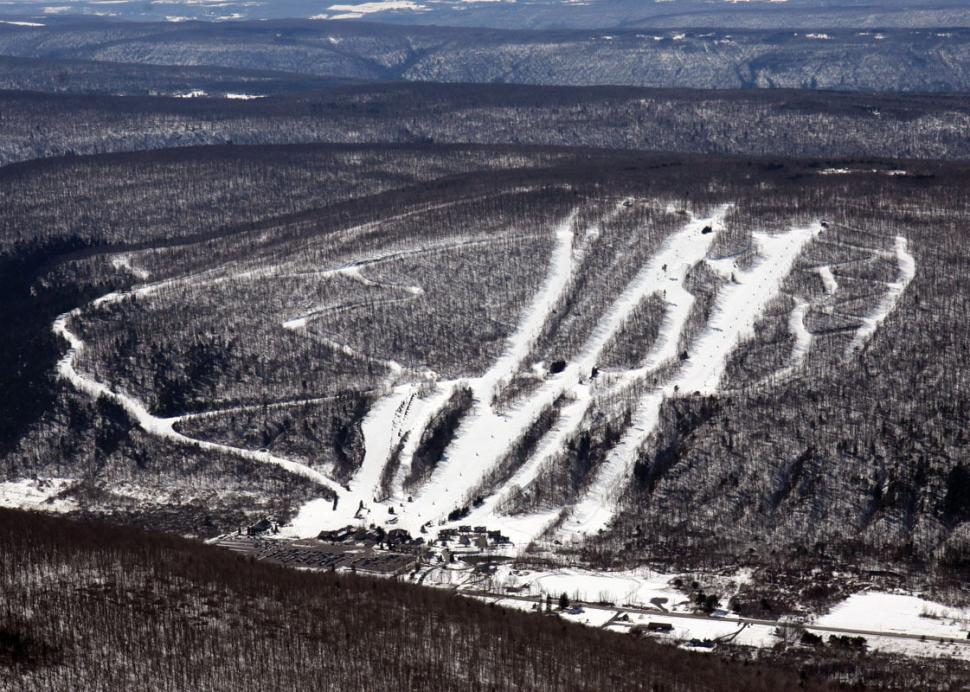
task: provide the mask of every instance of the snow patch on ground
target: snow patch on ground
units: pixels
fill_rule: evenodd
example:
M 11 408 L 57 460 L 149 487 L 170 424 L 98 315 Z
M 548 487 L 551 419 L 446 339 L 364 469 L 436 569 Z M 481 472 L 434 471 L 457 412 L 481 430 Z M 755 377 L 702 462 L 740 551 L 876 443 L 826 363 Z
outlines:
M 112 257 L 111 262 L 112 267 L 119 270 L 124 271 L 141 280 L 146 280 L 149 276 L 149 272 L 142 268 L 131 265 L 131 255 L 122 254 Z
M 61 513 L 75 511 L 78 507 L 74 500 L 60 499 L 55 497 L 77 483 L 75 479 L 63 478 L 36 478 L 13 481 L 0 482 L 0 507 L 27 510 L 41 510 L 46 512 Z
M 824 265 L 819 267 L 815 270 L 821 279 L 825 290 L 827 294 L 832 295 L 836 293 L 838 289 L 838 283 L 834 275 L 830 265 Z
M 358 18 L 363 15 L 387 11 L 399 11 L 404 10 L 421 12 L 426 11 L 426 7 L 410 0 L 383 0 L 358 4 L 336 4 L 329 6 L 328 10 L 344 14 L 331 17 L 332 19 L 345 18 Z
M 876 592 L 866 592 L 852 595 L 814 623 L 823 626 L 861 629 L 906 634 L 925 635 L 925 637 L 966 639 L 970 623 L 970 609 L 953 608 L 911 595 Z
M 792 356 L 792 367 L 797 368 L 802 364 L 811 348 L 813 340 L 813 335 L 807 328 L 804 321 L 810 307 L 808 302 L 803 299 L 797 298 L 795 309 L 792 310 L 789 321 L 789 328 L 795 339 Z

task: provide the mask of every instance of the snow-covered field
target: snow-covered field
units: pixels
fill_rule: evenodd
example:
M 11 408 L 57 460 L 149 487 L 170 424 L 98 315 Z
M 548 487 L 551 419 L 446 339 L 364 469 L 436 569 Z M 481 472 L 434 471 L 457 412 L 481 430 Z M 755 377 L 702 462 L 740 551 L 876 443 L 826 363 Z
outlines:
M 921 635 L 929 637 L 966 639 L 970 626 L 970 609 L 953 608 L 911 595 L 876 592 L 866 592 L 853 595 L 814 622 L 818 625 L 836 627 L 852 627 L 882 631 Z
M 670 631 L 650 632 L 650 636 L 676 643 L 704 640 L 756 647 L 771 647 L 783 641 L 798 646 L 802 629 L 815 633 L 825 640 L 830 636 L 863 636 L 868 650 L 919 657 L 952 657 L 970 661 L 970 609 L 952 608 L 907 594 L 872 592 L 854 594 L 820 617 L 789 619 L 790 628 L 773 622 L 747 620 L 723 608 L 710 617 L 698 613 L 685 591 L 673 584 L 678 578 L 682 588 L 699 578 L 725 601 L 751 576 L 745 573 L 729 576 L 686 574 L 664 574 L 644 569 L 606 572 L 577 569 L 524 569 L 502 564 L 489 580 L 473 576 L 471 569 L 458 563 L 445 568 L 430 568 L 422 584 L 450 588 L 497 605 L 523 611 L 544 611 L 547 596 L 563 620 L 623 633 L 650 625 L 670 625 Z M 558 610 L 559 597 L 564 593 L 570 601 L 570 610 Z M 480 595 L 487 590 L 491 596 Z
M 492 578 L 495 590 L 501 591 L 508 587 L 514 587 L 520 595 L 544 596 L 549 593 L 557 597 L 564 593 L 572 599 L 589 602 L 610 601 L 617 605 L 648 607 L 656 600 L 662 601 L 665 610 L 691 612 L 686 594 L 671 583 L 678 575 L 664 574 L 643 569 L 606 572 L 599 572 L 577 568 L 558 569 L 553 571 L 518 569 L 505 565 L 500 566 Z M 734 579 L 724 579 L 724 586 L 730 591 L 736 590 L 738 584 L 746 579 L 747 575 L 741 575 Z M 690 584 L 691 578 L 681 575 Z
M 0 482 L 0 507 L 15 509 L 34 510 L 57 513 L 71 512 L 77 509 L 77 503 L 71 500 L 56 497 L 74 484 L 76 479 L 54 478 L 39 478 Z

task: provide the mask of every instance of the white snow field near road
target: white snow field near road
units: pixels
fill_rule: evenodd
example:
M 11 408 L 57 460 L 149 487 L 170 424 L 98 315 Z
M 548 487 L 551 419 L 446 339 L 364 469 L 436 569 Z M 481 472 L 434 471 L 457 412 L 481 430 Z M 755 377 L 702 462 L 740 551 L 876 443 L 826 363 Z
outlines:
M 864 629 L 941 638 L 966 639 L 970 620 L 970 609 L 951 607 L 910 595 L 879 592 L 866 592 L 852 595 L 813 623 L 822 626 Z

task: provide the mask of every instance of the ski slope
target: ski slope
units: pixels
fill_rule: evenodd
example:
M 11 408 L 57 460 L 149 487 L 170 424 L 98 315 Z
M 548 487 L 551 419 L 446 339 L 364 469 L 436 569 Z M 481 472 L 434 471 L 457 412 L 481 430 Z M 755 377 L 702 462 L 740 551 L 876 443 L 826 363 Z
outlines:
M 846 355 L 851 355 L 859 351 L 875 332 L 879 326 L 894 309 L 902 294 L 916 275 L 916 264 L 914 256 L 909 252 L 907 239 L 897 235 L 895 242 L 895 257 L 898 264 L 899 277 L 897 281 L 887 284 L 888 290 L 874 311 L 869 315 L 862 318 L 862 323 L 846 350 Z
M 528 370 L 544 328 L 558 323 L 556 311 L 585 285 L 583 277 L 591 244 L 609 230 L 608 222 L 634 203 L 624 199 L 592 220 L 581 221 L 581 205 L 537 233 L 554 241 L 542 283 L 522 312 L 499 357 L 480 375 L 445 381 L 427 369 L 414 369 L 341 341 L 341 336 L 312 329 L 314 319 L 358 304 L 307 305 L 275 318 L 283 328 L 321 341 L 350 358 L 386 368 L 387 374 L 361 425 L 365 447 L 362 464 L 344 485 L 313 468 L 277 455 L 194 439 L 176 430 L 178 421 L 251 408 L 247 406 L 170 418 L 155 417 L 139 400 L 78 370 L 75 364 L 86 344 L 70 329 L 72 320 L 84 318 L 80 308 L 60 316 L 52 328 L 70 347 L 57 366 L 58 375 L 94 399 L 105 396 L 122 406 L 143 429 L 156 436 L 199 449 L 275 465 L 309 479 L 335 494 L 304 505 L 284 534 L 303 537 L 355 523 L 407 529 L 413 535 L 430 526 L 448 525 L 447 515 L 461 508 L 461 523 L 501 530 L 521 549 L 539 537 L 578 541 L 607 528 L 620 510 L 633 465 L 657 429 L 665 402 L 677 397 L 718 394 L 731 352 L 751 334 L 770 302 L 779 295 L 807 246 L 821 234 L 824 224 L 799 225 L 780 233 L 752 232 L 755 261 L 742 270 L 734 258 L 711 259 L 711 250 L 732 206 L 724 205 L 697 219 L 689 212 L 626 284 L 607 295 L 576 354 L 555 375 L 540 367 L 541 380 L 507 405 L 495 401 L 517 374 Z M 479 235 L 409 247 L 396 247 L 335 266 L 313 267 L 287 262 L 256 270 L 220 268 L 105 295 L 91 305 L 105 305 L 183 285 L 208 286 L 227 280 L 263 281 L 292 276 L 347 279 L 391 294 L 377 303 L 401 303 L 425 295 L 422 286 L 383 282 L 364 272 L 382 262 L 487 244 L 496 240 Z M 556 468 L 569 444 L 590 427 L 591 412 L 601 411 L 602 401 L 630 393 L 632 407 L 618 442 L 592 467 L 570 500 L 544 501 L 537 508 L 508 513 L 513 500 Z M 660 297 L 664 305 L 658 334 L 639 366 L 594 377 L 605 352 L 645 300 Z M 473 400 L 441 457 L 426 478 L 416 481 L 409 474 L 423 433 L 459 388 L 469 388 Z M 854 335 L 848 354 L 862 347 L 892 311 L 916 273 L 915 261 L 904 238 L 898 237 L 894 252 L 900 273 Z M 768 377 L 774 381 L 800 370 L 815 343 L 805 319 L 814 304 L 804 297 L 792 294 L 794 305 L 787 322 L 794 341 L 789 365 Z M 706 263 L 720 278 L 711 311 L 696 332 L 695 296 L 688 288 L 691 270 Z M 506 469 L 499 483 L 492 477 L 515 442 L 528 432 L 540 415 L 555 406 L 559 415 L 525 456 Z M 831 303 L 839 288 L 830 264 L 803 270 L 818 273 L 826 292 L 822 302 Z M 267 403 L 272 409 L 326 400 L 320 397 Z M 347 233 L 364 233 L 374 225 L 350 228 Z
M 590 534 L 606 528 L 617 508 L 616 498 L 622 493 L 624 483 L 630 476 L 636 453 L 656 427 L 663 400 L 680 392 L 708 395 L 715 393 L 726 366 L 728 356 L 740 340 L 752 332 L 755 323 L 769 302 L 781 290 L 781 285 L 805 245 L 823 228 L 818 225 L 814 227 L 797 228 L 777 237 L 757 233 L 755 237 L 762 259 L 753 269 L 736 274 L 736 280 L 724 286 L 719 293 L 714 314 L 701 338 L 691 349 L 688 359 L 672 381 L 645 396 L 638 407 L 633 424 L 596 474 L 585 496 L 576 504 L 564 526 L 564 531 L 570 534 Z
M 676 356 L 677 334 L 690 313 L 693 297 L 682 285 L 690 268 L 704 259 L 715 236 L 703 229 L 720 226 L 729 207 L 723 206 L 708 218 L 693 219 L 668 240 L 647 266 L 640 271 L 608 307 L 579 354 L 562 372 L 550 378 L 535 392 L 506 411 L 496 412 L 490 402 L 498 384 L 513 374 L 526 355 L 577 266 L 573 227 L 574 215 L 570 216 L 554 231 L 557 242 L 543 286 L 512 336 L 502 357 L 483 376 L 465 381 L 475 394 L 475 409 L 458 428 L 457 436 L 426 484 L 409 499 L 400 491 L 394 495 L 396 525 L 415 532 L 430 522 L 437 522 L 451 510 L 468 502 L 468 495 L 506 451 L 508 445 L 525 431 L 539 413 L 565 393 L 570 399 L 552 433 L 538 451 L 510 480 L 508 487 L 520 487 L 533 480 L 544 462 L 553 456 L 581 422 L 592 398 L 589 376 L 605 347 L 644 298 L 657 292 L 665 295 L 671 307 L 673 327 L 666 330 L 649 362 L 659 365 Z M 465 520 L 499 526 L 522 543 L 541 533 L 557 515 L 559 509 L 521 518 L 498 517 L 497 510 L 505 495 L 501 493 L 490 497 Z M 381 433 L 373 440 L 365 436 L 368 453 L 363 474 L 370 484 L 377 475 L 369 463 L 372 448 L 389 456 L 393 440 Z M 432 411 L 445 400 L 456 383 L 439 383 L 441 392 L 431 397 L 434 401 L 418 403 L 417 408 Z M 346 513 L 321 515 L 313 511 L 326 528 L 341 526 Z M 423 427 L 414 428 L 410 446 L 401 457 L 403 468 Z M 309 511 L 298 519 L 302 523 L 308 520 Z
M 446 515 L 460 507 L 468 509 L 459 522 L 499 529 L 521 547 L 546 534 L 562 540 L 578 539 L 605 529 L 614 517 L 637 455 L 656 429 L 663 403 L 671 397 L 716 394 L 731 351 L 749 335 L 771 300 L 777 296 L 806 246 L 823 231 L 821 223 L 791 228 L 783 234 L 752 233 L 758 259 L 752 267 L 742 271 L 730 260 L 711 260 L 707 255 L 730 207 L 725 205 L 706 218 L 688 218 L 681 229 L 671 234 L 647 264 L 608 303 L 578 354 L 557 374 L 547 374 L 539 386 L 500 411 L 493 406 L 493 396 L 527 362 L 537 337 L 582 264 L 584 246 L 600 232 L 595 223 L 581 233 L 574 212 L 552 232 L 557 241 L 543 283 L 500 356 L 483 375 L 465 380 L 437 382 L 430 392 L 419 393 L 419 384 L 400 384 L 376 404 L 364 422 L 366 453 L 364 464 L 350 484 L 349 501 L 335 512 L 320 505 L 306 507 L 294 524 L 295 533 L 312 534 L 322 529 L 343 527 L 349 521 L 391 524 L 415 533 L 428 526 L 447 525 Z M 536 511 L 508 515 L 505 510 L 511 496 L 533 483 L 581 429 L 596 398 L 636 384 L 643 390 L 619 442 L 593 471 L 576 499 L 562 506 L 544 506 Z M 590 376 L 605 348 L 645 297 L 661 295 L 665 309 L 659 335 L 641 366 L 596 382 Z M 472 389 L 474 408 L 463 418 L 447 450 L 425 483 L 405 494 L 402 484 L 422 432 L 459 384 Z M 475 490 L 538 416 L 559 401 L 559 417 L 527 458 L 502 485 L 470 506 Z M 682 360 L 679 349 L 696 297 L 684 286 L 689 270 L 704 261 L 725 278 L 706 323 Z M 815 339 L 804 323 L 811 304 L 797 295 L 788 325 L 795 339 L 790 364 L 784 372 L 794 371 L 805 361 Z M 914 271 L 904 241 L 896 241 L 902 279 L 892 288 L 872 321 L 875 326 L 889 313 Z M 398 465 L 388 498 L 379 497 L 384 468 L 395 451 Z M 816 268 L 830 296 L 838 287 L 830 267 Z M 641 387 L 659 374 L 662 380 L 654 386 Z

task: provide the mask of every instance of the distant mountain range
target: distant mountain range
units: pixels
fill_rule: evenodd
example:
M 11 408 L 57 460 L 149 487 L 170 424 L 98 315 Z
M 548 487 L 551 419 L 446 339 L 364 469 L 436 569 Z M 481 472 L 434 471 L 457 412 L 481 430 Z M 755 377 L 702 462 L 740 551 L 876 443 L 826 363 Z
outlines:
M 522 31 L 373 24 L 356 22 L 295 20 L 258 22 L 122 23 L 100 19 L 59 20 L 48 26 L 0 25 L 0 55 L 69 61 L 73 69 L 81 61 L 272 71 L 341 80 L 506 83 L 542 85 L 610 85 L 718 89 L 757 88 L 790 88 L 870 91 L 941 92 L 970 90 L 970 29 L 927 29 L 709 30 L 695 29 L 553 30 Z
M 970 26 L 970 7 L 958 0 L 887 0 L 879 3 L 866 0 L 669 0 L 646 1 L 642 0 L 534 0 L 526 3 L 513 0 L 337 0 L 322 3 L 311 0 L 279 0 L 257 3 L 242 0 L 168 0 L 164 2 L 139 3 L 123 1 L 83 0 L 66 5 L 24 0 L 4 4 L 3 13 L 20 22 L 55 23 L 61 16 L 78 14 L 132 20 L 202 20 L 227 22 L 249 19 L 307 18 L 351 20 L 364 18 L 392 23 L 527 29 L 666 27 L 799 28 L 871 27 L 875 28 L 906 27 Z

